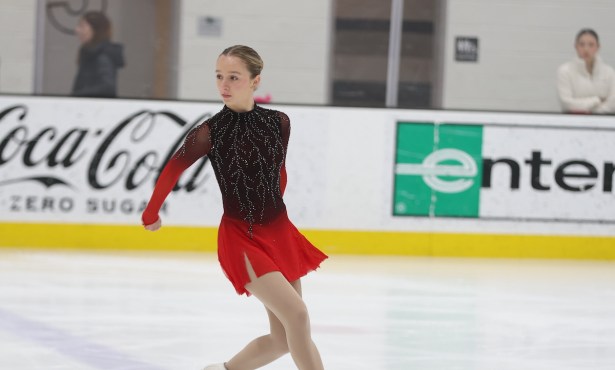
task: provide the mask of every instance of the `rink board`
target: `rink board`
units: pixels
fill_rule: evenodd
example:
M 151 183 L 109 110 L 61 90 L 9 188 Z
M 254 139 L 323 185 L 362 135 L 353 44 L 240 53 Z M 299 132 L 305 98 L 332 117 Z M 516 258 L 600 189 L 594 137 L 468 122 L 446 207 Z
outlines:
M 291 220 L 315 243 L 329 253 L 566 258 L 615 258 L 615 198 L 613 194 L 615 123 L 614 117 L 318 107 L 271 105 L 291 116 L 292 131 L 287 162 L 289 179 L 285 200 Z M 148 234 L 140 228 L 140 216 L 161 167 L 178 146 L 189 129 L 219 111 L 219 103 L 0 96 L 0 245 L 60 248 L 215 250 L 216 228 L 222 213 L 221 199 L 211 166 L 205 158 L 186 171 L 160 213 L 166 226 L 162 232 Z
M 615 260 L 614 237 L 516 235 L 458 234 L 401 232 L 330 231 L 320 230 L 301 230 L 308 239 L 328 254 L 391 255 L 454 257 L 530 258 L 575 259 L 596 259 Z M 120 250 L 216 252 L 217 229 L 210 227 L 185 227 L 169 226 L 155 233 L 147 232 L 138 227 L 130 226 L 84 225 L 60 224 L 55 225 L 2 223 L 0 227 L 2 238 L 2 246 L 32 248 L 112 250 Z

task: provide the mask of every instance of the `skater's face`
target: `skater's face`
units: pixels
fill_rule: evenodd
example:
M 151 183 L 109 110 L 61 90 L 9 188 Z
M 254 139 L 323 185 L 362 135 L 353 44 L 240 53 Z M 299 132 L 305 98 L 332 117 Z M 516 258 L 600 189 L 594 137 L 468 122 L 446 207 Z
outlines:
M 588 33 L 583 34 L 577 39 L 575 47 L 579 57 L 587 62 L 592 62 L 594 61 L 599 49 L 599 44 L 597 39 L 592 35 Z
M 237 57 L 230 55 L 220 55 L 216 64 L 216 77 L 218 90 L 224 102 L 229 108 L 240 111 L 244 109 L 249 109 L 253 103 L 253 94 L 260 81 L 260 75 L 256 76 L 252 76 L 243 60 Z

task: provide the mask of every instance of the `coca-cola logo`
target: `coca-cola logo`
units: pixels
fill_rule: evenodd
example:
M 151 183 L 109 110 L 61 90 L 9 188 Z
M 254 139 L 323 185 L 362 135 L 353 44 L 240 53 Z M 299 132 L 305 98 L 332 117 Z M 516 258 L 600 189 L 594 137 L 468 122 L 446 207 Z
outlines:
M 189 130 L 209 117 L 211 113 L 203 114 L 191 122 L 170 111 L 139 110 L 127 116 L 105 130 L 98 127 L 65 127 L 61 125 L 33 125 L 28 122 L 28 105 L 16 104 L 0 111 L 0 170 L 17 161 L 22 168 L 17 176 L 0 176 L 0 186 L 13 185 L 26 182 L 35 182 L 47 188 L 58 186 L 65 187 L 78 191 L 78 183 L 86 182 L 91 190 L 98 191 L 121 185 L 126 191 L 132 191 L 141 187 L 145 184 L 153 185 L 165 164 L 178 148 Z M 169 124 L 180 130 L 176 137 L 170 141 L 166 150 L 153 149 L 139 150 L 147 146 L 147 141 L 155 128 Z M 194 164 L 190 177 L 180 179 L 174 190 L 194 191 L 204 184 L 206 177 L 203 171 L 207 162 L 207 156 Z M 82 179 L 77 178 L 71 169 L 77 166 L 81 167 L 85 161 L 87 170 Z M 169 129 L 170 133 L 177 132 Z

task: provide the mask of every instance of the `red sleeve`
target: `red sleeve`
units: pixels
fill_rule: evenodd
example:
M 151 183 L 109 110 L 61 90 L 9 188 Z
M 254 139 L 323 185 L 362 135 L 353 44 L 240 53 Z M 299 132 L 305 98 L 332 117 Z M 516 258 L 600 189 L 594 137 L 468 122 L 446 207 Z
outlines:
M 143 225 L 149 225 L 155 223 L 159 218 L 159 211 L 166 198 L 173 189 L 179 178 L 183 172 L 199 159 L 208 154 L 211 148 L 210 133 L 209 127 L 206 121 L 190 131 L 183 144 L 172 157 L 166 165 L 157 181 L 152 195 L 142 215 L 142 219 Z

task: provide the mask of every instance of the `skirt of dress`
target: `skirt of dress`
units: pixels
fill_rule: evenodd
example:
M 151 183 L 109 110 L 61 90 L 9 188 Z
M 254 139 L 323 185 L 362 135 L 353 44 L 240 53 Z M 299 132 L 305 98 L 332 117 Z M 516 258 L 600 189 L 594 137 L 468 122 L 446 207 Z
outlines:
M 280 271 L 289 282 L 299 279 L 309 272 L 317 269 L 327 256 L 306 239 L 296 228 L 289 219 L 285 210 L 274 220 L 266 225 L 253 224 L 251 236 L 248 230 L 248 222 L 223 215 L 218 232 L 218 259 L 225 274 L 232 284 L 238 294 L 251 295 L 244 287 L 250 280 L 245 261 L 246 256 L 251 264 L 257 277 L 273 271 Z

